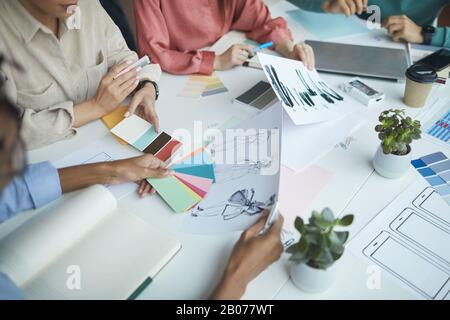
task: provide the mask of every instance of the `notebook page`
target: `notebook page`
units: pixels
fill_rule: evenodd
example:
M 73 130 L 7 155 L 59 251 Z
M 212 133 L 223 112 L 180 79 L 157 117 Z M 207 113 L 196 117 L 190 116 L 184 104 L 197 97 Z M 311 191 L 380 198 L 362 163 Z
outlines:
M 135 215 L 118 212 L 109 216 L 97 227 L 32 281 L 30 281 L 24 289 L 27 298 L 36 299 L 127 299 L 147 277 L 153 278 L 176 253 L 180 248 L 180 244 L 160 232 Z M 73 275 L 79 278 L 74 281 Z
M 72 196 L 67 197 L 62 201 L 57 201 L 44 208 L 36 215 L 3 239 L 0 243 L 0 270 L 6 273 L 19 287 L 23 287 L 26 283 L 82 238 L 88 231 L 93 229 L 96 225 L 115 209 L 117 205 L 115 198 L 105 187 L 96 185 L 88 188 Z

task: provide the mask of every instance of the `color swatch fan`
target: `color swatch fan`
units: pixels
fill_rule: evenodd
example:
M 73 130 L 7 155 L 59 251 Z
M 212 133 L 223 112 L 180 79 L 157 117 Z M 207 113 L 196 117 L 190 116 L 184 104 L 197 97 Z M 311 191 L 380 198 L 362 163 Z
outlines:
M 170 167 L 176 173 L 172 176 L 161 179 L 146 179 L 152 186 L 175 212 L 185 212 L 192 208 L 205 198 L 215 180 L 214 165 L 203 148 L 201 148 L 183 157 L 176 163 Z

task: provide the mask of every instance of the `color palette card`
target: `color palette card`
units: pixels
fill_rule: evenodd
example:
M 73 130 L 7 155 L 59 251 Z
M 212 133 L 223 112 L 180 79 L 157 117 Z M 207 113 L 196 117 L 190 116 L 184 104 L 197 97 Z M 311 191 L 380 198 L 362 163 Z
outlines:
M 154 155 L 163 161 L 167 161 L 182 144 L 178 141 L 165 132 L 158 133 L 155 131 L 150 123 L 136 115 L 132 115 L 124 119 L 111 129 L 111 132 L 115 135 L 142 152 Z
M 431 135 L 431 136 L 444 142 L 450 144 L 450 109 L 444 116 L 439 119 L 427 130 L 427 134 Z
M 421 176 L 425 178 L 430 185 L 430 186 L 434 188 L 439 195 L 450 205 L 450 159 L 445 155 L 441 152 L 437 152 L 420 158 L 412 161 L 412 165 L 414 166 Z
M 189 77 L 182 91 L 178 96 L 182 97 L 193 98 L 197 98 L 209 96 L 227 92 L 228 90 L 218 76 L 214 75 L 210 76 L 197 75 L 193 75 Z
M 179 213 L 187 211 L 201 201 L 202 197 L 193 191 L 182 182 L 178 178 L 174 176 L 164 178 L 160 179 L 147 179 L 147 180 L 157 192 L 175 212 Z
M 124 115 L 128 110 L 128 106 L 120 106 L 110 113 L 102 117 L 103 122 L 110 131 L 113 128 L 125 118 Z M 116 137 L 115 137 L 118 142 L 125 145 L 127 144 L 127 142 L 120 138 Z

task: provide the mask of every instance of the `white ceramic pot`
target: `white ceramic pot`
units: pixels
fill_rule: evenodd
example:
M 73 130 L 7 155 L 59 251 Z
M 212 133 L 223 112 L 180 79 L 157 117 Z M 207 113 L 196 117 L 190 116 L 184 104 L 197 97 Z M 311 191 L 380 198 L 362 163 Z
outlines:
M 390 179 L 394 179 L 402 177 L 408 170 L 410 166 L 411 162 L 411 148 L 407 154 L 402 156 L 390 154 L 384 154 L 381 144 L 377 150 L 374 157 L 373 162 L 374 169 L 382 176 Z
M 320 293 L 325 291 L 331 287 L 337 277 L 337 273 L 338 269 L 335 264 L 326 270 L 324 270 L 313 268 L 305 264 L 292 263 L 290 267 L 290 276 L 292 281 L 299 289 L 308 293 Z

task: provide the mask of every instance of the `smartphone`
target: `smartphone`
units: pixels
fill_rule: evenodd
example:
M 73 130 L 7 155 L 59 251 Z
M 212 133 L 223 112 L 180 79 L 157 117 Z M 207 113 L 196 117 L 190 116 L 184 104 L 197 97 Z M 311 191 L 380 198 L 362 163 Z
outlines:
M 363 252 L 367 257 L 393 276 L 397 278 L 405 284 L 426 298 L 440 300 L 445 299 L 450 289 L 450 273 L 423 254 L 395 238 L 388 232 L 382 231 L 377 237 L 370 242 Z
M 413 200 L 413 204 L 415 207 L 424 211 L 440 222 L 444 223 L 446 226 L 450 226 L 450 211 L 448 206 L 442 199 L 438 193 L 431 187 L 428 187 L 422 191 L 417 198 Z
M 432 68 L 436 71 L 440 71 L 444 69 L 450 65 L 450 50 L 445 48 L 443 48 L 439 50 L 428 56 L 417 62 L 417 64 L 421 64 L 426 65 Z
M 402 237 L 406 239 L 439 260 L 445 266 L 450 270 L 450 250 L 448 250 L 448 244 L 450 244 L 450 228 L 446 228 L 432 222 L 417 212 L 410 208 L 405 208 L 390 224 L 390 229 Z

